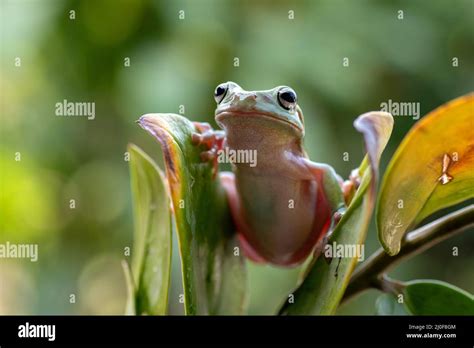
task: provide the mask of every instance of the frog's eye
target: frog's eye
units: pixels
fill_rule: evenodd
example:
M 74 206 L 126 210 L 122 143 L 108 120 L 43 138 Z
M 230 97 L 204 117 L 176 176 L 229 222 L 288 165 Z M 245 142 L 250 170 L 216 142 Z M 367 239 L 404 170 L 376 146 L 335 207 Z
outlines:
M 223 84 L 218 85 L 215 90 L 214 95 L 215 100 L 218 104 L 223 100 L 227 93 L 228 89 L 228 85 L 227 83 L 223 83 Z
M 297 97 L 296 93 L 290 88 L 288 87 L 284 87 L 278 91 L 278 101 L 281 106 L 285 109 L 288 110 L 292 110 L 296 107 Z

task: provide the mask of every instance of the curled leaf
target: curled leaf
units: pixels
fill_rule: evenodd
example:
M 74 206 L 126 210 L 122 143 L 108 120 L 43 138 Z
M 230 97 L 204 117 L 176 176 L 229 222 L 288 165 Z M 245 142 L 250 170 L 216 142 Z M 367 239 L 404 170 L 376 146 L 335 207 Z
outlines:
M 334 230 L 328 244 L 330 246 L 339 246 L 348 247 L 352 250 L 362 250 L 375 202 L 378 167 L 381 154 L 389 139 L 393 125 L 393 119 L 390 114 L 382 112 L 371 112 L 362 115 L 354 122 L 354 126 L 363 134 L 366 146 L 367 155 L 358 169 L 362 179 L 361 183 L 345 214 Z M 324 258 L 320 257 L 309 265 L 304 278 L 291 297 L 291 301 L 286 300 L 279 313 L 285 315 L 334 314 L 346 288 L 353 270 L 361 254 L 341 257 L 343 258 L 334 257 L 329 264 Z
M 146 114 L 139 119 L 139 125 L 157 139 L 161 145 L 166 167 L 166 174 L 176 222 L 181 260 L 186 314 L 240 314 L 245 310 L 246 290 L 246 276 L 244 259 L 239 247 L 224 191 L 218 178 L 213 178 L 211 164 L 202 162 L 200 155 L 202 149 L 192 144 L 191 135 L 196 131 L 192 122 L 181 116 L 173 114 Z
M 405 234 L 416 226 L 425 218 L 437 211 L 464 201 L 474 197 L 474 137 L 472 131 L 474 124 L 474 94 L 470 94 L 451 101 L 433 111 L 423 118 L 411 129 L 398 148 L 388 166 L 381 185 L 377 208 L 376 218 L 380 243 L 389 255 L 396 255 L 400 250 L 402 240 Z

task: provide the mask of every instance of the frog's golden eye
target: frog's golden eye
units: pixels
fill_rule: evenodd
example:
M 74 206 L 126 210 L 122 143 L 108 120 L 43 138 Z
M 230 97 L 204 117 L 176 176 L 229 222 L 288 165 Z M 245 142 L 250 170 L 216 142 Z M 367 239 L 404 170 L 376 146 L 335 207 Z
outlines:
M 297 100 L 297 96 L 295 92 L 291 88 L 287 87 L 284 87 L 279 90 L 278 95 L 278 101 L 281 107 L 282 106 L 284 109 L 289 110 L 293 110 L 296 106 Z
M 223 100 L 227 93 L 228 89 L 228 85 L 227 83 L 223 83 L 219 85 L 218 85 L 215 90 L 214 95 L 215 100 L 217 103 L 218 104 Z

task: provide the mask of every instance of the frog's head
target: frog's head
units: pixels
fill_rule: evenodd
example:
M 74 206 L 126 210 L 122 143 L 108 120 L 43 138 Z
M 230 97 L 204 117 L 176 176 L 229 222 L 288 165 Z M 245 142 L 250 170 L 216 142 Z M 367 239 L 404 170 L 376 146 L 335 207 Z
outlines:
M 259 91 L 246 91 L 234 82 L 228 82 L 220 84 L 216 87 L 214 95 L 217 105 L 215 116 L 216 121 L 220 126 L 225 128 L 229 121 L 238 118 L 252 118 L 256 120 L 265 120 L 266 122 L 261 123 L 271 127 L 274 121 L 273 125 L 279 125 L 278 129 L 282 129 L 300 138 L 304 137 L 304 127 L 303 114 L 297 103 L 297 96 L 292 88 L 285 86 L 280 86 L 269 90 Z

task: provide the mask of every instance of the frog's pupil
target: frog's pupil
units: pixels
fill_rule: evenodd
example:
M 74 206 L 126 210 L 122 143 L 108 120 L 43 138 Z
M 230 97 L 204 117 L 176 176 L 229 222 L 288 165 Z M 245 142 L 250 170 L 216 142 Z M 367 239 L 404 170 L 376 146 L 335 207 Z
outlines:
M 296 96 L 291 92 L 283 92 L 280 96 L 281 98 L 287 102 L 292 103 L 294 103 L 296 99 Z
M 216 97 L 220 96 L 225 93 L 225 88 L 224 88 L 220 86 L 216 88 L 215 95 Z

